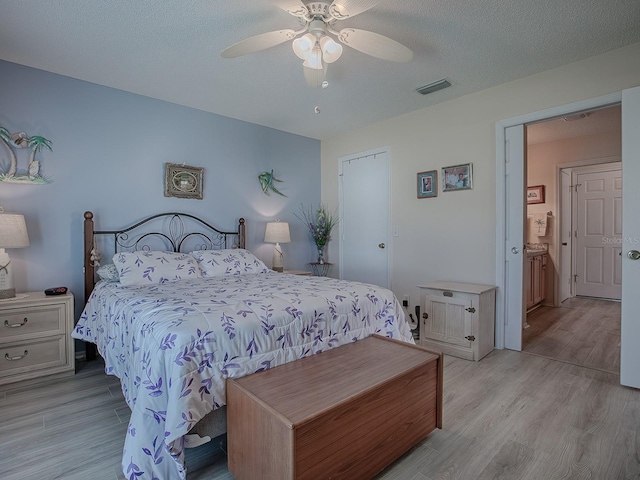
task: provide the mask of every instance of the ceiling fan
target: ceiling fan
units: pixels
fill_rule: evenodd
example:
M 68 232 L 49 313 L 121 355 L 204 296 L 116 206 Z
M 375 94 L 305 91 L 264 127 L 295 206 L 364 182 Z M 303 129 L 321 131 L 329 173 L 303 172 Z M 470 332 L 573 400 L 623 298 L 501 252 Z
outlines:
M 305 80 L 310 87 L 321 87 L 326 77 L 327 65 L 339 59 L 343 50 L 343 44 L 368 55 L 385 60 L 399 62 L 406 62 L 412 60 L 413 52 L 403 45 L 385 36 L 369 31 L 351 28 L 335 29 L 334 27 L 337 22 L 353 17 L 377 5 L 383 0 L 351 0 L 313 1 L 304 3 L 300 0 L 269 0 L 275 5 L 297 18 L 302 26 L 299 30 L 286 29 L 273 31 L 248 38 L 232 45 L 221 52 L 221 57 L 232 58 L 264 50 L 291 40 L 294 53 L 303 61 L 303 69 Z M 328 34 L 337 37 L 337 42 Z

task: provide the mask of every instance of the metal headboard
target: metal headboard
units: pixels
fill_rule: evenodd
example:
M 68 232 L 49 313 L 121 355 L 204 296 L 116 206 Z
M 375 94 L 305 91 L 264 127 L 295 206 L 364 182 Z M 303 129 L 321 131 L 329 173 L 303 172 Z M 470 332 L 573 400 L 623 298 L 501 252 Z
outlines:
M 240 218 L 236 231 L 223 231 L 216 228 L 199 218 L 191 214 L 175 212 L 162 213 L 150 216 L 132 225 L 116 230 L 94 230 L 94 214 L 88 210 L 84 215 L 84 248 L 85 302 L 87 301 L 95 285 L 95 267 L 91 255 L 96 243 L 96 236 L 112 236 L 113 248 L 113 254 L 122 251 L 155 250 L 172 251 L 176 252 L 230 248 L 245 248 L 245 241 L 246 235 L 244 218 Z

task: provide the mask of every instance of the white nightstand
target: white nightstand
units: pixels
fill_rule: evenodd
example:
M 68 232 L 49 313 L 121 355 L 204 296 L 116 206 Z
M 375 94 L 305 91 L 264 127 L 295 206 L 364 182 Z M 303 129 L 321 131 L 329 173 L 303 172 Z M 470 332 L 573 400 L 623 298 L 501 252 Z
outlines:
M 47 296 L 42 292 L 28 292 L 24 294 L 17 294 L 17 299 L 0 301 L 0 385 L 57 373 L 74 373 L 74 341 L 70 335 L 74 325 L 73 317 L 74 307 L 72 294 Z

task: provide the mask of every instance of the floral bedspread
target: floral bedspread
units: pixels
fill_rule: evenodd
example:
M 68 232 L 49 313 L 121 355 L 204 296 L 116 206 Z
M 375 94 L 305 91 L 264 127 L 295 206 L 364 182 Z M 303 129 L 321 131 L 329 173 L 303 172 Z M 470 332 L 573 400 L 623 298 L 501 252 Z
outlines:
M 376 333 L 413 343 L 410 329 L 401 307 L 391 291 L 376 286 L 321 277 L 305 277 L 270 272 L 259 274 L 206 278 L 146 286 L 123 286 L 118 283 L 99 283 L 90 298 L 73 333 L 73 337 L 96 344 L 106 364 L 106 372 L 120 378 L 124 395 L 132 413 L 125 442 L 122 465 L 128 479 L 185 479 L 184 452 L 184 437 L 194 424 L 212 410 L 225 404 L 225 378 L 237 378 L 364 338 Z

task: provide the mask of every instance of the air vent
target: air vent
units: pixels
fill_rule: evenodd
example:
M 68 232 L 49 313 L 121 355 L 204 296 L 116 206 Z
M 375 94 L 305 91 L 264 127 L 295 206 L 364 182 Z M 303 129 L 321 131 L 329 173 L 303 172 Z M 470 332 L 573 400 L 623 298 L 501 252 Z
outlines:
M 442 79 L 432 83 L 416 89 L 416 91 L 423 95 L 426 95 L 443 89 L 451 86 L 451 83 L 446 79 Z

